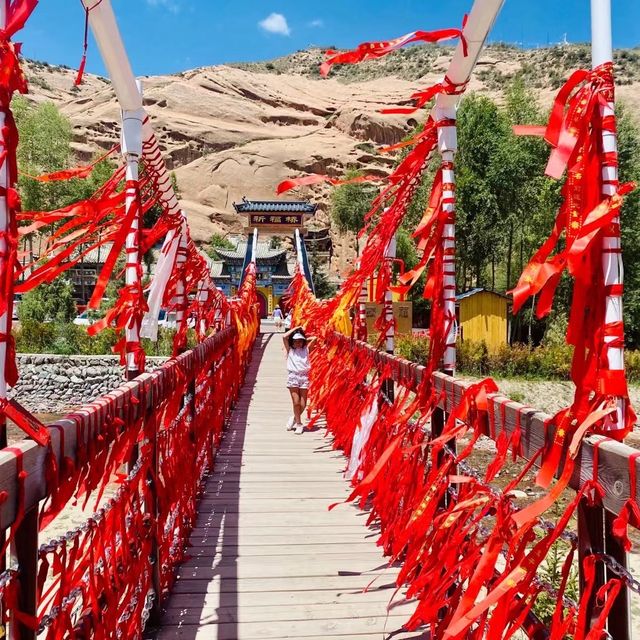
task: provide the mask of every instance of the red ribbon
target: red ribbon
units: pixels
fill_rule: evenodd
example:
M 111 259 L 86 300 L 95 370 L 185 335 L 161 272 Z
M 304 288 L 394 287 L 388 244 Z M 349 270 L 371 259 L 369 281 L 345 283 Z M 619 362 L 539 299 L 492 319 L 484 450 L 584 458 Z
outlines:
M 332 66 L 336 64 L 354 64 L 364 61 L 382 57 L 408 44 L 419 41 L 433 43 L 445 40 L 460 38 L 463 45 L 464 55 L 467 56 L 467 44 L 461 29 L 445 29 L 428 32 L 422 31 L 415 31 L 390 41 L 370 42 L 360 44 L 356 49 L 340 53 L 333 50 L 325 51 L 328 58 L 320 67 L 321 76 L 327 76 Z M 464 21 L 466 24 L 466 15 Z

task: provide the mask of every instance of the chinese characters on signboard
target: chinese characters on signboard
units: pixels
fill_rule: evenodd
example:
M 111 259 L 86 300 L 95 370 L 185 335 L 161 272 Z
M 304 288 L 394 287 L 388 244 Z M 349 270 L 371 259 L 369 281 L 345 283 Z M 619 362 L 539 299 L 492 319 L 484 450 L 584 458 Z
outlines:
M 295 226 L 302 226 L 303 220 L 303 216 L 300 214 L 250 214 L 250 226 L 270 225 Z

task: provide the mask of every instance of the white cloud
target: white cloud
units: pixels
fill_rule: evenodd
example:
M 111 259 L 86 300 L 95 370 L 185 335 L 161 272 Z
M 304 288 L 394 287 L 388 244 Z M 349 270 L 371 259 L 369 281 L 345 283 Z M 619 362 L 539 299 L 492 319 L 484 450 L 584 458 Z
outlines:
M 162 8 L 167 10 L 172 13 L 176 14 L 180 12 L 182 8 L 181 3 L 177 0 L 146 0 L 147 4 L 152 7 L 157 8 Z
M 266 18 L 259 22 L 259 26 L 265 31 L 276 34 L 288 36 L 290 35 L 291 31 L 284 15 L 277 13 L 272 13 Z
M 309 22 L 308 26 L 312 27 L 313 28 L 320 28 L 324 27 L 324 21 L 321 19 L 315 19 L 310 22 Z

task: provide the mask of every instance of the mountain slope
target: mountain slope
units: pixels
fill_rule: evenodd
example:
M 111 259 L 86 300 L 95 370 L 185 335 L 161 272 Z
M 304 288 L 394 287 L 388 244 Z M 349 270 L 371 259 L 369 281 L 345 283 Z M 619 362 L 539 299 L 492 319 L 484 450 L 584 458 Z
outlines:
M 258 199 L 275 198 L 275 186 L 286 177 L 314 171 L 340 177 L 349 166 L 356 166 L 370 173 L 387 174 L 394 160 L 377 152 L 378 146 L 395 143 L 416 126 L 416 117 L 379 115 L 380 108 L 405 102 L 413 92 L 441 80 L 451 54 L 451 48 L 421 45 L 389 56 L 383 60 L 335 69 L 330 79 L 320 79 L 317 70 L 322 54 L 317 48 L 268 62 L 207 67 L 170 75 L 143 78 L 145 103 L 161 143 L 176 173 L 184 204 L 196 241 L 207 241 L 214 232 L 240 231 L 242 225 L 231 204 L 245 196 Z M 110 146 L 119 137 L 119 110 L 109 82 L 90 74 L 81 88 L 73 89 L 73 70 L 32 62 L 26 64 L 33 100 L 53 100 L 74 124 L 74 144 L 81 158 L 90 157 L 96 149 Z M 536 89 L 540 104 L 549 105 L 556 89 L 572 69 L 589 64 L 587 47 L 571 46 L 526 51 L 510 47 L 499 46 L 486 49 L 469 88 L 500 99 L 503 86 L 518 72 Z M 640 54 L 638 50 L 617 51 L 619 96 L 636 111 L 640 105 Z M 320 203 L 314 226 L 328 226 L 327 186 L 299 189 L 300 197 L 310 197 Z M 342 269 L 351 252 L 349 239 L 336 237 L 336 268 Z

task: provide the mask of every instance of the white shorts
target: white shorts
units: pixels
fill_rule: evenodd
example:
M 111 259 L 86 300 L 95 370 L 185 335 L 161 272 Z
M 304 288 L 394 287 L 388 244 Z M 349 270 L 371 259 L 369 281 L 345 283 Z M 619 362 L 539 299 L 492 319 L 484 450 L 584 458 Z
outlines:
M 293 388 L 308 389 L 309 383 L 308 375 L 306 374 L 295 373 L 289 372 L 287 382 L 287 388 Z

